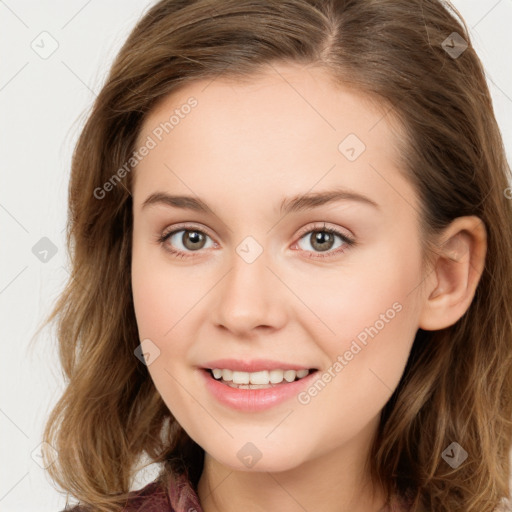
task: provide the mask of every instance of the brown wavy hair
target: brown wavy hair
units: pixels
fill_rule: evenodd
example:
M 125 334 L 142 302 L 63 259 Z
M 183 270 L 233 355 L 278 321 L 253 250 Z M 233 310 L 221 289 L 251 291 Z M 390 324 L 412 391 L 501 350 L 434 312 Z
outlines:
M 201 475 L 204 452 L 180 427 L 157 392 L 145 366 L 133 355 L 139 341 L 131 290 L 132 171 L 99 200 L 97 191 L 131 158 L 143 120 L 161 98 L 195 81 L 225 76 L 248 81 L 272 62 L 313 64 L 328 71 L 334 82 L 365 92 L 385 107 L 389 116 L 400 121 L 406 135 L 398 141 L 408 177 L 420 197 L 422 229 L 429 241 L 458 216 L 477 215 L 486 225 L 488 246 L 485 267 L 469 309 L 454 325 L 439 331 L 418 330 L 402 379 L 384 409 L 369 461 L 372 477 L 389 493 L 414 494 L 413 510 L 485 512 L 494 510 L 503 498 L 509 498 L 510 451 L 512 440 L 512 208 L 506 192 L 511 176 L 482 65 L 472 45 L 465 22 L 453 5 L 433 0 L 163 0 L 148 9 L 123 45 L 93 106 L 74 151 L 70 178 L 67 247 L 72 265 L 70 279 L 47 322 L 56 322 L 60 359 L 68 386 L 50 414 L 43 439 L 58 450 L 58 459 L 47 468 L 52 479 L 69 494 L 97 511 L 121 511 L 130 491 L 136 463 L 143 454 L 161 465 L 160 480 L 174 471 L 187 470 L 195 485 Z M 455 440 L 470 454 L 465 462 L 453 470 L 440 455 Z M 469 46 L 458 56 L 450 55 L 444 42 L 455 31 Z M 429 254 L 435 254 L 436 247 L 428 245 Z

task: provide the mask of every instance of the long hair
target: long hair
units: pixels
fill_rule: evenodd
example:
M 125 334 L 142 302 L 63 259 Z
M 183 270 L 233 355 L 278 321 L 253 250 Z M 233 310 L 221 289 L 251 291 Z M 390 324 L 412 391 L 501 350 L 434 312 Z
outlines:
M 313 64 L 327 70 L 333 82 L 353 87 L 386 106 L 389 118 L 398 120 L 405 136 L 398 141 L 407 177 L 420 197 L 422 230 L 427 241 L 459 216 L 476 215 L 486 224 L 488 249 L 484 269 L 468 311 L 453 325 L 440 331 L 418 330 L 402 379 L 383 411 L 369 460 L 371 475 L 389 493 L 414 493 L 414 510 L 484 512 L 495 510 L 502 498 L 509 498 L 510 451 L 512 440 L 512 207 L 507 190 L 511 176 L 482 65 L 472 45 L 465 22 L 455 8 L 446 2 L 427 0 L 163 0 L 146 11 L 123 45 L 93 106 L 73 153 L 69 195 L 67 247 L 73 265 L 69 281 L 47 322 L 56 321 L 60 359 L 68 386 L 50 414 L 43 438 L 58 451 L 58 459 L 47 468 L 52 479 L 68 493 L 99 512 L 121 511 L 131 489 L 134 465 L 143 454 L 161 465 L 160 478 L 184 468 L 196 483 L 202 469 L 204 451 L 184 432 L 160 397 L 144 364 L 133 354 L 139 344 L 130 279 L 131 256 L 133 155 L 135 140 L 148 113 L 163 97 L 192 82 L 221 76 L 250 80 L 264 67 L 275 62 Z M 442 459 L 443 450 L 456 441 L 468 454 L 466 461 L 454 469 Z

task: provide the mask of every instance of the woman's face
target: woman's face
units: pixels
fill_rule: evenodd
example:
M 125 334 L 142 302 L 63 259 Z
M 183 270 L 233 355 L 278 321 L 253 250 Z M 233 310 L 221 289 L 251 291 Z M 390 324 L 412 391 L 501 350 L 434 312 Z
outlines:
M 275 471 L 290 469 L 319 456 L 363 451 L 377 426 L 379 413 L 400 381 L 419 322 L 423 301 L 417 196 L 400 174 L 391 120 L 363 95 L 334 87 L 322 70 L 282 64 L 244 84 L 218 78 L 189 85 L 160 102 L 145 121 L 136 146 L 140 162 L 135 166 L 132 282 L 137 323 L 143 352 L 147 354 L 149 373 L 167 406 L 189 435 L 215 459 L 230 468 Z M 214 378 L 207 369 L 217 368 L 216 374 L 242 382 L 267 382 L 258 389 L 237 389 Z M 296 382 L 286 382 L 303 375 L 279 370 L 316 370 Z

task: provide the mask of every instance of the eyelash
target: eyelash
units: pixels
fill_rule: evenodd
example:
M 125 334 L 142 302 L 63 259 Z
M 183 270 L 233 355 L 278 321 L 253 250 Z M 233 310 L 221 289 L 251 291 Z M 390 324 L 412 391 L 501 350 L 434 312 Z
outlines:
M 312 253 L 312 251 L 305 251 L 308 258 L 317 259 L 329 258 L 342 253 L 348 249 L 356 245 L 355 240 L 335 229 L 327 227 L 324 225 L 316 225 L 300 232 L 297 242 L 293 245 L 296 245 L 304 236 L 313 232 L 320 232 L 327 233 L 338 236 L 346 245 L 335 250 L 326 252 L 326 255 L 319 253 Z M 174 249 L 166 243 L 171 236 L 181 231 L 199 232 L 211 238 L 205 230 L 189 225 L 176 226 L 172 231 L 164 232 L 158 236 L 157 240 L 163 247 L 167 251 L 177 258 L 185 258 L 194 257 L 193 252 L 201 252 L 199 251 L 191 251 L 188 253 Z

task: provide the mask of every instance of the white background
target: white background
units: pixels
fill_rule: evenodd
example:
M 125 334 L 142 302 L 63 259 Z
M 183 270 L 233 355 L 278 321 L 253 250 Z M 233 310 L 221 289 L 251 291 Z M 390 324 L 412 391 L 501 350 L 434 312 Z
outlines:
M 48 312 L 68 276 L 64 239 L 68 177 L 72 150 L 87 113 L 106 76 L 110 63 L 136 22 L 153 3 L 141 0 L 126 0 L 106 3 L 95 0 L 50 1 L 0 0 L 0 45 L 2 52 L 0 63 L 0 144 L 2 183 L 0 190 L 0 221 L 2 237 L 0 292 L 2 356 L 0 360 L 0 508 L 1 512 L 41 511 L 60 511 L 65 503 L 36 462 L 44 421 L 62 390 L 62 379 L 55 349 L 55 342 L 48 331 L 35 342 L 33 351 L 28 346 L 37 326 Z M 470 28 L 473 42 L 485 66 L 496 112 L 505 143 L 509 162 L 512 162 L 512 0 L 455 0 L 454 4 L 461 12 Z M 46 31 L 58 42 L 58 48 L 49 58 L 43 59 L 30 47 L 42 31 Z M 45 264 L 32 254 L 32 247 L 45 235 L 57 246 L 57 254 Z M 150 480 L 153 475 L 149 474 L 141 482 Z

